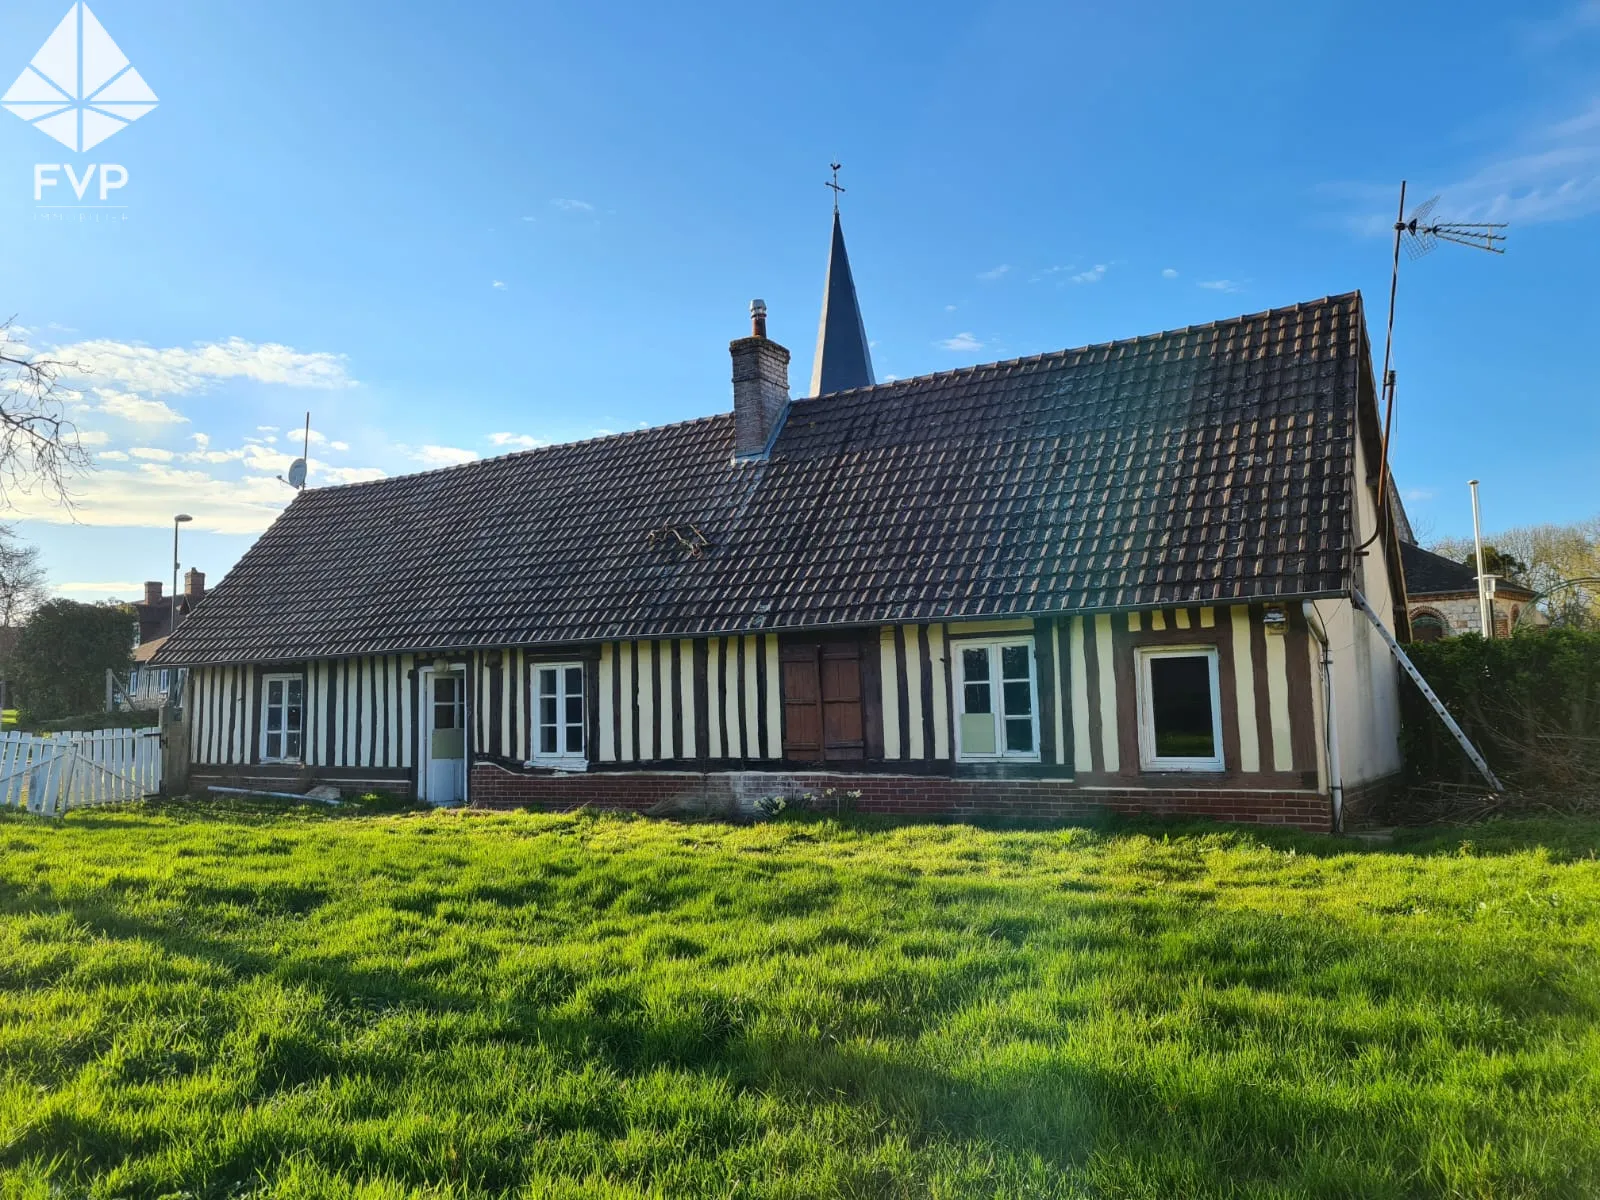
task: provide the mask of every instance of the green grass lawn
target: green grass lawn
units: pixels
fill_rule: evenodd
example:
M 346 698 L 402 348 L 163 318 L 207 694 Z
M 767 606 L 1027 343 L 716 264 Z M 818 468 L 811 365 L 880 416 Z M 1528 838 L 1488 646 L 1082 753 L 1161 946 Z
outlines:
M 353 817 L 279 809 L 175 807 L 0 821 L 0 1196 L 536 1196 L 541 1197 L 1596 1196 L 1600 1180 L 1600 823 L 1513 823 L 1415 835 L 1393 847 L 1220 829 L 997 832 L 958 827 L 779 822 L 750 828 L 582 816 L 406 814 Z

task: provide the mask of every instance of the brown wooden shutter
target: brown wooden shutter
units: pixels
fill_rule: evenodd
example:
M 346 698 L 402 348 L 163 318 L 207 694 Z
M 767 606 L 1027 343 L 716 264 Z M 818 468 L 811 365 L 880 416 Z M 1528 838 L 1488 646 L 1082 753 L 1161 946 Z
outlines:
M 824 643 L 821 650 L 822 715 L 824 758 L 831 761 L 861 761 L 864 754 L 861 672 L 859 644 L 854 642 Z
M 799 761 L 819 761 L 822 757 L 822 721 L 820 680 L 817 647 L 814 643 L 783 646 L 780 654 L 782 678 L 783 712 L 783 758 Z

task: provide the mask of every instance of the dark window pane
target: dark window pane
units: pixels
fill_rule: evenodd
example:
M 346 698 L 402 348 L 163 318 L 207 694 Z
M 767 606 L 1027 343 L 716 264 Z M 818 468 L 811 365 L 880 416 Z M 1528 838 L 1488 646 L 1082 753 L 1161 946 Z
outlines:
M 583 717 L 583 701 L 581 695 L 576 695 L 569 693 L 566 699 L 566 719 L 568 723 L 581 724 Z
M 1155 738 L 1155 753 L 1158 758 L 1211 758 L 1217 755 L 1214 734 L 1209 658 L 1196 656 L 1160 657 L 1150 660 L 1151 701 Z
M 968 682 L 977 682 L 986 681 L 990 678 L 988 650 L 984 648 L 963 650 L 963 677 Z
M 301 755 L 301 735 L 297 732 L 290 732 L 287 736 L 287 752 L 286 757 L 293 759 L 298 759 Z
M 1032 726 L 1031 718 L 1007 719 L 1005 723 L 1006 730 L 1007 751 L 1030 752 L 1034 750 Z
M 1029 659 L 1027 647 L 1023 645 L 1014 645 L 1001 647 L 1001 658 L 1002 678 L 1006 680 L 1029 679 Z
M 277 706 L 267 708 L 267 727 L 269 731 L 276 732 L 282 729 L 283 712 L 282 708 Z
M 1008 682 L 1003 685 L 1005 710 L 1006 716 L 1017 716 L 1032 715 L 1032 693 L 1031 686 L 1027 681 L 1022 682 Z
M 540 718 L 541 724 L 552 725 L 556 724 L 558 711 L 556 697 L 552 694 L 548 694 L 541 697 L 540 706 Z
M 540 743 L 540 753 L 545 754 L 557 754 L 557 732 L 554 726 L 541 726 Z
M 280 679 L 268 682 L 267 689 L 267 705 L 278 705 L 282 703 L 283 693 L 283 683 Z
M 266 757 L 273 759 L 282 757 L 281 749 L 282 745 L 281 734 L 269 733 L 266 742 Z
M 555 696 L 557 688 L 557 672 L 553 669 L 542 669 L 539 673 L 540 696 Z
M 288 681 L 288 690 L 287 692 L 288 702 L 293 705 L 298 705 L 301 703 L 303 691 L 303 683 L 301 679 L 297 677 Z
M 565 689 L 568 695 L 581 697 L 583 685 L 583 672 L 581 667 L 568 667 L 565 672 Z
M 583 750 L 583 731 L 581 725 L 568 725 L 566 736 L 566 749 L 568 753 L 581 754 Z
M 986 683 L 973 683 L 969 682 L 964 685 L 964 712 L 971 714 L 986 714 L 991 712 L 990 695 L 990 686 Z

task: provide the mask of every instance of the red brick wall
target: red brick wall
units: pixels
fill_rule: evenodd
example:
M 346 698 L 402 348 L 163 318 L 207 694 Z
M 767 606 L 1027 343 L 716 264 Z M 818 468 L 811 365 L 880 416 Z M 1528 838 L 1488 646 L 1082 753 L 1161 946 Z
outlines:
M 523 775 L 483 762 L 473 766 L 469 793 L 474 806 L 498 808 L 529 807 L 556 811 L 582 806 L 641 811 L 675 801 L 729 811 L 762 796 L 782 796 L 793 801 L 808 794 L 821 798 L 825 790 L 861 794 L 844 802 L 858 812 L 947 818 L 1006 817 L 1061 821 L 1088 818 L 1107 812 L 1185 816 L 1293 827 L 1324 833 L 1332 828 L 1329 798 L 1313 791 L 1278 789 L 1085 788 L 1070 781 L 1031 779 L 1002 780 L 875 774 L 608 772 L 562 775 Z

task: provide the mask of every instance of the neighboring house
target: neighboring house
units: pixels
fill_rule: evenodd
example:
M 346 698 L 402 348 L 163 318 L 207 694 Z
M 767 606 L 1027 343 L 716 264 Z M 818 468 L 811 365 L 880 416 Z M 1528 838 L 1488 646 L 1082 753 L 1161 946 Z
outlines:
M 129 606 L 134 610 L 138 624 L 138 644 L 143 645 L 166 637 L 171 632 L 174 610 L 181 621 L 205 596 L 205 574 L 198 570 L 192 569 L 184 574 L 184 590 L 174 606 L 173 597 L 163 596 L 164 586 L 161 581 L 147 581 L 144 585 L 144 599 Z
M 1334 725 L 1347 808 L 1368 800 L 1399 770 L 1397 665 L 1350 598 L 1353 585 L 1405 636 L 1396 539 L 1356 552 L 1374 530 L 1379 433 L 1367 332 L 1357 293 L 1135 339 L 877 384 L 837 226 L 815 377 L 828 394 L 790 400 L 787 350 L 766 336 L 764 306 L 731 350 L 734 412 L 393 479 L 303 491 L 155 657 L 156 665 L 190 667 L 191 781 L 282 788 L 319 782 L 413 793 L 431 802 L 545 806 L 728 803 L 833 790 L 859 809 L 892 813 L 1068 818 L 1108 807 L 1330 828 L 1334 807 L 1328 747 Z M 1330 639 L 1336 702 L 1326 713 L 1320 629 Z
M 1429 551 L 1407 541 L 1401 547 L 1412 636 L 1417 641 L 1433 641 L 1466 633 L 1483 633 L 1475 568 Z M 1535 607 L 1528 611 L 1537 594 L 1519 582 L 1490 576 L 1491 612 L 1495 637 L 1505 637 L 1519 625 L 1540 627 L 1548 624 L 1548 617 Z
M 125 688 L 120 690 L 116 707 L 131 709 L 156 709 L 170 702 L 176 705 L 180 701 L 188 673 L 182 668 L 159 667 L 151 665 L 156 652 L 165 644 L 167 638 L 161 637 L 149 642 L 142 642 L 135 649 Z

